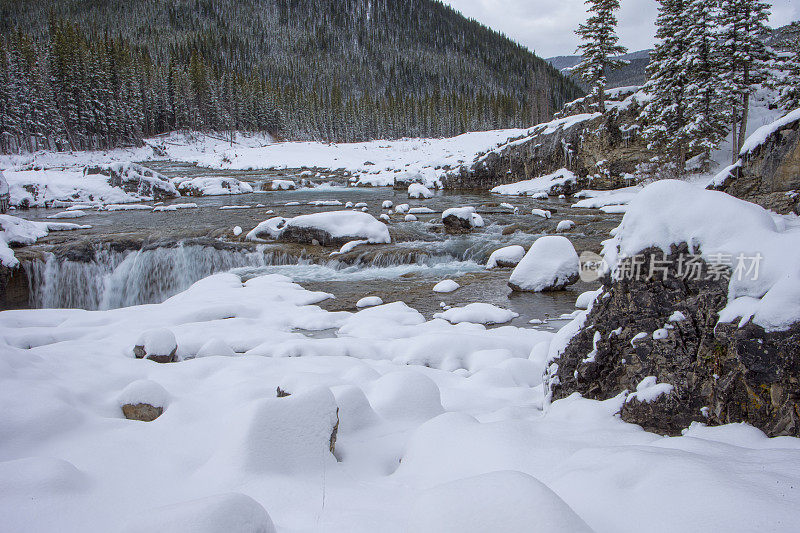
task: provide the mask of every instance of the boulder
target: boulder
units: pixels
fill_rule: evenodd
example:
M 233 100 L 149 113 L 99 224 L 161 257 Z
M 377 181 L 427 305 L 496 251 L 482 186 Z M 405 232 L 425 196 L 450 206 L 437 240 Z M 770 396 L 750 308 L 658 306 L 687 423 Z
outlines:
M 158 407 L 143 403 L 139 403 L 135 404 L 126 404 L 122 406 L 122 411 L 126 419 L 146 422 L 150 422 L 158 418 L 164 411 L 163 407 Z
M 462 207 L 460 208 L 451 208 L 444 211 L 442 215 L 442 221 L 444 225 L 445 232 L 452 234 L 458 234 L 469 233 L 474 227 L 483 227 L 483 219 L 475 211 L 474 207 Z
M 672 247 L 667 278 L 614 280 L 607 274 L 603 280 L 604 288 L 586 319 L 584 328 L 576 335 L 550 369 L 549 385 L 554 401 L 577 392 L 588 398 L 602 400 L 636 389 L 650 377 L 660 384 L 670 385 L 670 392 L 644 401 L 636 397 L 623 404 L 621 419 L 662 435 L 678 435 L 694 421 L 714 425 L 744 422 L 754 425 L 770 436 L 800 435 L 800 323 L 784 331 L 768 332 L 751 322 L 740 329 L 737 324 L 718 323 L 719 313 L 727 304 L 728 280 L 706 279 L 710 268 L 703 262 L 698 278 L 682 279 L 678 272 L 680 255 L 690 253 L 686 244 Z M 642 272 L 648 272 L 652 253 L 661 261 L 661 250 L 651 249 L 643 252 Z
M 181 196 L 174 184 L 166 177 L 150 169 L 135 163 L 114 163 L 105 165 L 91 166 L 84 167 L 84 175 L 100 175 L 107 176 L 109 185 L 121 188 L 126 192 L 142 197 L 151 198 L 156 201 L 161 201 Z
M 171 363 L 176 361 L 177 347 L 177 343 L 174 335 L 169 329 L 157 329 L 147 331 L 142 334 L 133 349 L 134 356 L 138 359 L 148 359 L 158 363 Z

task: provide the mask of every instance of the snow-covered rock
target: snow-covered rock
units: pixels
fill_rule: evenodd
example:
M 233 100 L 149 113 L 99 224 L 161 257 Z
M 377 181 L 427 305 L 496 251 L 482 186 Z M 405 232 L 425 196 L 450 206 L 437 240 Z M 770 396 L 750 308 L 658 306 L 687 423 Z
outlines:
M 490 191 L 495 194 L 520 196 L 537 194 L 542 195 L 546 198 L 548 194 L 552 194 L 557 195 L 566 190 L 572 190 L 577 183 L 577 176 L 572 172 L 566 169 L 561 169 L 553 173 L 533 179 L 510 184 L 497 186 Z
M 170 400 L 170 394 L 159 384 L 150 380 L 138 380 L 128 385 L 119 396 L 117 400 L 126 419 L 148 422 L 152 421 L 162 415 Z
M 176 361 L 177 346 L 177 342 L 174 334 L 171 330 L 164 328 L 146 331 L 140 336 L 133 349 L 134 356 L 138 359 L 145 358 L 160 363 L 168 363 Z
M 71 223 L 41 222 L 32 221 L 9 215 L 0 215 L 0 266 L 15 267 L 20 264 L 9 244 L 23 246 L 34 244 L 37 240 L 47 236 L 52 231 L 67 231 L 92 228 L 88 225 L 79 225 Z
M 236 354 L 232 348 L 223 340 L 220 338 L 213 338 L 206 341 L 197 352 L 196 357 L 199 358 L 216 356 L 229 357 L 234 357 Z
M 552 215 L 551 211 L 537 208 L 533 208 L 531 211 L 532 215 L 547 219 L 551 219 Z
M 315 241 L 324 246 L 333 245 L 343 245 L 351 241 L 364 240 L 371 244 L 387 244 L 392 242 L 387 226 L 368 213 L 348 211 L 335 211 L 298 216 L 287 220 L 277 239 L 294 242 L 311 244 Z
M 475 208 L 467 205 L 466 207 L 450 208 L 444 211 L 441 216 L 445 229 L 449 233 L 462 233 L 467 232 L 476 227 L 482 227 L 484 224 L 482 217 L 475 212 Z
M 107 176 L 108 185 L 119 188 L 144 200 L 160 200 L 181 196 L 177 188 L 168 178 L 150 169 L 134 163 L 114 163 L 105 165 L 87 166 L 84 170 L 84 176 L 100 175 Z
M 516 245 L 512 245 L 497 250 L 492 253 L 489 258 L 486 265 L 486 269 L 515 267 L 522 259 L 525 255 L 526 251 L 522 246 Z
M 196 178 L 177 178 L 174 180 L 180 193 L 186 196 L 192 196 L 197 197 L 212 196 L 235 195 L 253 193 L 253 188 L 249 183 L 241 181 L 237 179 L 228 177 L 198 177 Z
M 453 280 L 448 279 L 439 282 L 432 288 L 433 292 L 440 293 L 450 293 L 455 291 L 461 288 L 459 284 Z
M 519 314 L 487 303 L 472 303 L 462 307 L 455 307 L 441 313 L 434 314 L 434 318 L 440 318 L 455 324 L 466 322 L 491 325 L 492 324 L 501 324 L 509 322 L 520 315 Z
M 385 200 L 384 202 L 383 200 L 382 207 L 384 209 L 390 209 L 394 206 L 393 202 L 389 200 Z
M 360 309 L 363 308 L 373 307 L 383 305 L 383 301 L 380 297 L 374 296 L 369 297 L 365 297 L 361 299 L 356 303 L 356 307 Z
M 511 274 L 508 284 L 514 291 L 529 292 L 537 292 L 563 289 L 567 286 L 576 282 L 579 277 L 579 258 L 572 244 L 567 238 L 559 236 L 546 236 L 538 239 L 533 245 Z
M 411 214 L 409 214 L 405 216 L 404 220 L 407 222 L 413 222 L 418 221 L 418 219 L 415 215 Z
M 85 216 L 88 214 L 84 211 L 80 210 L 67 210 L 69 211 L 60 212 L 55 214 L 49 215 L 45 218 L 50 219 L 71 219 L 80 218 Z
M 564 220 L 560 222 L 559 222 L 556 229 L 557 232 L 567 232 L 573 229 L 576 225 L 574 221 L 570 220 Z
M 273 217 L 261 223 L 255 228 L 247 234 L 246 239 L 251 241 L 268 240 L 274 240 L 278 238 L 289 219 L 282 217 Z
M 274 179 L 271 183 L 271 187 L 273 191 L 290 190 L 295 190 L 297 187 L 296 183 L 292 180 Z
M 433 193 L 426 187 L 420 183 L 412 183 L 408 188 L 408 197 L 414 199 L 428 199 L 433 197 Z

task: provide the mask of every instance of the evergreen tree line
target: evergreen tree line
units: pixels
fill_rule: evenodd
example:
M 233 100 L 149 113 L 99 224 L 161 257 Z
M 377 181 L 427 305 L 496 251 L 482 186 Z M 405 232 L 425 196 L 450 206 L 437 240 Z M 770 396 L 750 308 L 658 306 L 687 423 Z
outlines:
M 436 0 L 401 2 L 384 0 L 131 0 L 127 2 L 99 2 L 87 0 L 0 0 L 0 31 L 4 36 L 0 61 L 10 65 L 0 83 L 14 94 L 14 130 L 4 128 L 3 150 L 25 149 L 32 144 L 102 147 L 130 143 L 147 136 L 179 129 L 268 131 L 288 139 L 344 142 L 410 136 L 448 137 L 472 130 L 528 126 L 550 118 L 564 103 L 581 95 L 580 89 L 545 62 L 503 36 L 465 18 Z M 36 92 L 51 104 L 36 104 L 36 120 L 20 110 L 19 101 Z M 59 120 L 40 121 L 39 116 L 52 116 L 54 109 Z M 48 85 L 43 93 L 37 85 Z

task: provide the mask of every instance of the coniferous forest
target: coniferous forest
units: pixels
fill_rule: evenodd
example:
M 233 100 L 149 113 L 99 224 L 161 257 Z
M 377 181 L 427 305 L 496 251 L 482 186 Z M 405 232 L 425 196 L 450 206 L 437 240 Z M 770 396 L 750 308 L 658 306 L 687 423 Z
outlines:
M 345 142 L 380 138 L 452 136 L 467 131 L 527 126 L 550 118 L 563 104 L 581 94 L 576 85 L 526 49 L 434 0 L 132 0 L 126 3 L 112 0 L 0 0 L 0 147 L 2 151 L 105 148 L 135 143 L 143 138 L 174 130 L 228 131 L 233 130 L 267 132 L 280 138 Z

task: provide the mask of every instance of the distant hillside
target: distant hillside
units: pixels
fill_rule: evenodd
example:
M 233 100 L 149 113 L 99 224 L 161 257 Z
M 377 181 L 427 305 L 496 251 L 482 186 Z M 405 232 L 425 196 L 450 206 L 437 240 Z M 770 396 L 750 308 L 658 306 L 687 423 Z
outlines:
M 226 77 L 255 79 L 282 113 L 281 133 L 287 137 L 344 140 L 407 136 L 448 136 L 471 130 L 527 126 L 550 118 L 564 103 L 582 94 L 576 85 L 530 51 L 435 0 L 396 1 L 381 0 L 0 0 L 0 28 L 10 54 L 15 29 L 32 36 L 37 56 L 52 46 L 52 20 L 70 23 L 87 50 L 108 39 L 129 50 L 135 61 L 147 65 L 140 79 L 169 78 L 174 70 L 206 76 L 196 121 L 202 127 L 219 127 L 222 109 L 205 109 L 213 104 L 201 101 L 205 94 L 222 93 Z M 176 110 L 164 109 L 163 114 L 173 116 Z

